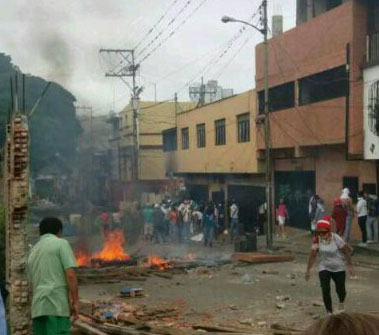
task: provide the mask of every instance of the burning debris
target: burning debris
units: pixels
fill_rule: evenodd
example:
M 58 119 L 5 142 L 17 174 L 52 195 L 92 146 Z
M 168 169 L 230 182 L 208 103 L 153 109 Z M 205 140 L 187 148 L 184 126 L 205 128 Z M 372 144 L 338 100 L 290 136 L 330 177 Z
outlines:
M 146 264 L 147 266 L 155 269 L 159 271 L 162 271 L 173 268 L 173 265 L 171 261 L 167 259 L 164 259 L 160 257 L 155 255 L 150 255 L 152 256 L 149 256 Z
M 126 263 L 131 260 L 130 255 L 126 254 L 124 250 L 125 241 L 123 232 L 120 230 L 115 230 L 113 231 L 109 231 L 104 233 L 104 244 L 103 248 L 100 252 L 92 254 L 87 253 L 86 251 L 80 250 L 76 252 L 76 256 L 77 262 L 79 267 L 100 267 L 108 265 L 116 265 Z

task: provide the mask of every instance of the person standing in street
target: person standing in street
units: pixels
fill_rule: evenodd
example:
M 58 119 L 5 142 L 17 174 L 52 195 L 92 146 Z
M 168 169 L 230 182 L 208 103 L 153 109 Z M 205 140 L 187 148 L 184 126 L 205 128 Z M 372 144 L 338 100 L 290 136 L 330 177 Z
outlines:
M 358 201 L 356 207 L 358 222 L 362 235 L 362 240 L 359 246 L 367 247 L 367 228 L 366 224 L 368 212 L 367 209 L 367 202 L 364 196 L 364 195 L 363 191 L 360 191 L 358 197 Z
M 352 200 L 350 196 L 350 192 L 348 188 L 344 188 L 340 197 L 342 205 L 342 206 L 347 212 L 346 222 L 345 227 L 344 239 L 347 243 L 350 241 L 352 225 L 352 221 L 355 216 L 355 211 Z
M 284 227 L 287 220 L 289 220 L 289 216 L 287 208 L 285 204 L 284 199 L 280 199 L 280 202 L 277 208 L 277 219 L 279 227 L 279 236 L 280 238 L 284 238 L 285 236 L 285 231 Z
M 166 242 L 165 241 L 165 237 L 164 233 L 165 229 L 165 216 L 161 209 L 161 207 L 159 204 L 155 204 L 152 218 L 153 224 L 154 243 L 158 244 Z
M 332 233 L 332 225 L 330 217 L 325 217 L 318 221 L 316 227 L 316 236 L 314 237 L 310 256 L 308 262 L 305 277 L 306 281 L 309 281 L 311 270 L 315 262 L 318 255 L 320 259 L 319 266 L 319 278 L 322 290 L 323 299 L 326 311 L 329 315 L 333 313 L 330 282 L 333 280 L 335 284 L 337 293 L 339 300 L 339 311 L 343 313 L 346 294 L 345 282 L 346 276 L 346 262 L 351 277 L 354 274 L 350 255 L 350 250 L 347 244 L 339 235 Z
M 378 242 L 378 227 L 379 221 L 378 223 L 379 215 L 379 200 L 376 196 L 372 195 L 369 195 L 367 199 L 367 203 L 368 213 L 366 224 L 367 228 L 367 237 L 368 241 L 366 242 L 371 243 Z
M 152 241 L 153 237 L 153 213 L 154 211 L 152 206 L 148 204 L 143 208 L 142 214 L 144 221 L 144 240 L 150 242 Z
M 239 208 L 237 205 L 235 200 L 233 200 L 230 209 L 230 238 L 232 243 L 234 241 L 236 236 L 238 236 L 239 231 L 238 227 L 239 223 Z
M 177 208 L 173 205 L 172 205 L 169 212 L 170 228 L 170 236 L 171 242 L 178 242 L 179 240 L 179 235 L 178 237 L 179 232 L 178 225 L 178 213 Z
M 309 201 L 308 211 L 311 224 L 311 231 L 312 235 L 314 235 L 316 227 L 316 223 L 317 221 L 315 218 L 317 208 L 317 204 L 319 199 L 319 196 L 316 194 L 312 196 Z
M 190 201 L 186 198 L 183 203 L 180 205 L 179 210 L 181 215 L 182 223 L 182 238 L 184 241 L 188 241 L 190 237 L 190 229 L 192 217 L 191 210 Z
M 77 268 L 77 263 L 71 248 L 68 242 L 60 237 L 63 229 L 62 223 L 59 219 L 51 217 L 43 219 L 39 226 L 40 236 L 40 240 L 31 250 L 28 258 L 27 265 L 28 276 L 31 283 L 33 296 L 32 303 L 32 311 L 33 335 L 47 335 L 70 334 L 70 329 L 71 325 L 70 316 L 75 320 L 79 317 L 79 302 L 77 280 L 75 269 Z
M 346 209 L 342 207 L 342 203 L 340 198 L 335 198 L 333 202 L 334 204 L 332 215 L 333 220 L 334 219 L 336 227 L 336 232 L 339 236 L 343 238 L 345 233 L 346 221 L 347 213 Z
M 213 245 L 214 234 L 215 228 L 215 221 L 214 206 L 210 204 L 205 210 L 203 223 L 204 231 L 204 246 L 207 247 L 212 247 Z

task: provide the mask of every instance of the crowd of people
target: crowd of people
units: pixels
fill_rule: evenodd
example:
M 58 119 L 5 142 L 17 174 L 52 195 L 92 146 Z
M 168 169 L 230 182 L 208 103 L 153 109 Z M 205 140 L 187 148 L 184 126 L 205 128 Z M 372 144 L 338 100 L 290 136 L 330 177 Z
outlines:
M 346 243 L 350 242 L 351 238 L 353 220 L 356 216 L 361 233 L 361 243 L 358 245 L 366 247 L 369 243 L 379 242 L 378 236 L 379 216 L 379 200 L 376 195 L 372 195 L 362 191 L 358 193 L 358 198 L 355 206 L 353 202 L 348 188 L 344 188 L 340 196 L 335 198 L 333 201 L 333 207 L 331 215 L 335 225 L 335 230 L 338 235 L 343 238 Z M 311 230 L 314 234 L 316 227 L 316 222 L 326 215 L 326 212 L 323 199 L 319 195 L 315 195 L 310 199 L 309 206 L 309 211 L 311 222 Z
M 161 243 L 180 243 L 187 242 L 192 238 L 203 240 L 205 246 L 212 247 L 215 239 L 217 239 L 222 235 L 228 235 L 231 241 L 235 240 L 238 233 L 239 215 L 239 208 L 236 202 L 233 200 L 229 209 L 226 213 L 224 204 L 220 203 L 216 204 L 212 202 L 198 204 L 193 201 L 185 198 L 183 201 L 175 203 L 168 201 L 163 201 L 161 204 L 147 205 L 143 208 L 142 212 L 144 223 L 144 240 L 148 242 Z M 229 220 L 226 220 L 227 213 L 229 213 Z M 228 221 L 230 224 L 227 228 Z

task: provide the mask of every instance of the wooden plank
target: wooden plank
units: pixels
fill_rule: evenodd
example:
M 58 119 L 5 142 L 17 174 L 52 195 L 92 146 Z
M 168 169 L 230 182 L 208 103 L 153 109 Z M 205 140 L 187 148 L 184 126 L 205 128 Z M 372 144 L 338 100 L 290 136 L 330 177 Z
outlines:
M 85 322 L 81 320 L 76 320 L 73 324 L 75 327 L 81 331 L 81 333 L 84 333 L 88 335 L 108 335 L 108 334 L 98 329 L 91 326 Z
M 232 255 L 232 259 L 235 260 L 254 264 L 265 263 L 286 262 L 290 262 L 294 260 L 294 256 L 288 255 L 273 255 L 269 254 L 253 253 L 235 253 Z
M 241 331 L 242 330 L 230 328 L 217 326 L 211 325 L 194 325 L 192 328 L 196 330 L 204 330 L 208 332 L 212 332 L 229 333 L 240 333 Z

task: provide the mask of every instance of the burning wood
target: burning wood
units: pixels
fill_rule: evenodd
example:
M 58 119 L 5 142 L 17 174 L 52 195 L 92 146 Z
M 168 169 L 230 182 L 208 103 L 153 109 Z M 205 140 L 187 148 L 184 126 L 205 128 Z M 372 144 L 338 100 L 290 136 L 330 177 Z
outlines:
M 150 255 L 147 261 L 147 266 L 148 266 L 155 269 L 159 271 L 162 271 L 173 268 L 173 265 L 171 261 L 166 259 L 160 258 L 161 257 L 154 255 Z
M 130 256 L 124 252 L 124 246 L 125 242 L 123 232 L 120 230 L 113 230 L 115 231 L 110 231 L 104 234 L 104 244 L 103 248 L 100 252 L 90 255 L 88 253 L 81 251 L 76 252 L 76 257 L 78 266 L 81 267 L 85 266 L 100 267 L 106 265 L 117 265 L 121 263 L 125 263 L 130 261 Z

